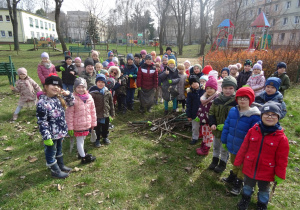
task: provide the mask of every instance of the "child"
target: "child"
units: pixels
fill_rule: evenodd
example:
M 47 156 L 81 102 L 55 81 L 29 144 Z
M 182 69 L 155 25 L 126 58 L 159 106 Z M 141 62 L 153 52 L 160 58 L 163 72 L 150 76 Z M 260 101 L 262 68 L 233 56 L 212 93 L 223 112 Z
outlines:
M 91 51 L 91 56 L 94 62 L 94 65 L 99 62 L 100 62 L 99 57 L 99 52 L 94 50 Z
M 108 54 L 108 59 L 105 61 L 109 63 L 110 62 L 112 62 L 112 57 L 113 59 L 114 55 L 112 51 L 109 51 Z
M 252 71 L 250 71 L 252 66 L 252 61 L 248 59 L 247 59 L 244 64 L 244 70 L 240 72 L 237 78 L 238 89 L 245 85 L 247 82 L 249 78 L 252 74 Z M 261 65 L 262 65 L 262 63 L 258 63 Z
M 92 97 L 87 90 L 87 85 L 86 80 L 80 77 L 75 79 L 74 86 L 74 92 L 75 102 L 74 106 L 68 108 L 66 112 L 66 119 L 70 136 L 76 136 L 78 155 L 81 159 L 81 163 L 88 163 L 92 162 L 97 158 L 90 154 L 86 154 L 84 150 L 84 141 L 86 137 L 89 133 L 89 129 L 93 130 L 97 125 L 96 111 L 95 108 L 94 101 Z
M 200 105 L 200 97 L 204 94 L 205 90 L 201 88 L 200 87 L 200 81 L 197 75 L 190 75 L 189 79 L 189 83 L 191 87 L 190 90 L 187 95 L 186 107 L 186 114 L 189 121 L 192 121 L 192 139 L 190 142 L 191 146 L 197 144 L 199 138 L 199 134 L 200 120 L 197 116 L 198 109 Z
M 108 71 L 109 77 L 110 78 L 114 80 L 114 86 L 111 88 L 112 92 L 113 99 L 114 105 L 116 105 L 117 99 L 117 95 L 115 93 L 116 89 L 120 86 L 118 78 L 121 76 L 121 72 L 118 66 L 111 66 Z
M 253 67 L 253 71 L 251 76 L 249 78 L 246 84 L 247 85 L 249 85 L 253 90 L 255 94 L 255 96 L 258 96 L 263 91 L 265 84 L 265 79 L 264 74 L 262 70 L 262 66 L 258 63 L 256 63 Z
M 82 64 L 81 61 L 82 61 L 80 57 L 76 57 L 74 60 L 77 71 L 77 74 L 80 75 L 82 71 L 83 72 L 85 70 L 83 62 Z
M 162 63 L 160 67 L 161 69 L 161 71 L 163 71 L 167 68 L 168 62 L 168 56 L 166 55 L 165 54 L 162 58 Z
M 103 69 L 108 70 L 108 66 L 109 62 L 105 61 L 102 63 Z
M 53 65 L 49 59 L 49 56 L 47 52 L 43 52 L 41 55 L 41 61 L 38 65 L 37 72 L 42 85 L 44 85 L 45 81 L 45 80 L 48 76 L 48 75 L 52 73 L 56 73 L 56 69 L 54 65 Z
M 100 63 L 96 63 L 95 66 L 95 72 L 96 70 L 97 74 L 100 74 L 101 70 L 103 69 L 103 65 Z
M 40 95 L 39 100 L 37 104 L 37 109 L 36 113 L 37 119 L 37 123 L 44 142 L 45 147 L 45 151 L 46 163 L 47 167 L 51 168 L 51 175 L 56 178 L 60 178 L 62 179 L 68 177 L 72 169 L 65 166 L 63 162 L 62 143 L 65 136 L 67 135 L 68 131 L 67 125 L 65 119 L 65 109 L 69 106 L 74 105 L 74 98 L 72 94 L 68 91 L 62 90 L 63 84 L 61 79 L 55 74 L 51 74 L 45 79 L 44 90 L 44 94 Z
M 236 63 L 238 64 L 230 65 L 228 67 L 230 71 L 230 75 L 236 79 L 237 79 L 237 78 L 239 74 L 238 70 L 240 69 L 241 64 L 240 63 Z
M 41 91 L 41 89 L 37 83 L 27 75 L 27 71 L 26 69 L 22 67 L 17 70 L 18 76 L 19 76 L 19 80 L 15 82 L 15 87 L 11 86 L 11 90 L 15 92 L 20 93 L 20 97 L 19 99 L 18 106 L 15 111 L 13 115 L 13 121 L 17 120 L 19 112 L 23 107 L 24 106 L 32 107 L 36 105 L 36 93 L 40 91 Z
M 235 167 L 242 167 L 242 171 L 245 177 L 244 180 L 244 184 L 242 198 L 238 204 L 239 209 L 247 209 L 251 199 L 256 183 L 258 184 L 258 196 L 257 209 L 267 209 L 269 199 L 270 187 L 270 182 L 274 181 L 278 184 L 282 183 L 286 177 L 286 170 L 288 162 L 289 146 L 289 142 L 282 128 L 279 123 L 279 119 L 282 118 L 280 108 L 280 104 L 270 101 L 263 105 L 261 112 L 261 120 L 250 129 L 247 134 L 241 147 L 236 156 L 234 163 Z
M 119 61 L 117 57 L 113 57 L 112 62 L 113 62 L 115 66 L 119 66 Z
M 193 66 L 194 67 L 190 69 L 190 76 L 193 75 L 197 75 L 198 78 L 201 79 L 199 78 L 203 75 L 202 70 L 202 66 L 200 64 L 196 64 Z
M 177 97 L 177 106 L 178 108 L 178 103 L 181 103 L 182 105 L 182 112 L 185 112 L 186 96 L 185 97 L 186 88 L 185 88 L 188 82 L 187 78 L 187 74 L 185 72 L 185 66 L 183 64 L 179 64 L 177 67 L 180 80 L 179 81 L 177 85 L 177 89 L 179 94 Z
M 160 103 L 163 103 L 162 93 L 161 84 L 162 84 L 159 78 L 160 74 L 162 74 L 163 70 L 162 72 L 161 65 L 156 64 L 155 66 L 156 68 L 157 73 L 158 71 L 158 87 L 156 88 L 155 97 L 155 104 L 157 105 L 160 98 Z
M 132 54 L 127 54 L 127 65 L 125 65 L 124 71 L 124 75 L 126 76 L 128 80 L 126 94 L 126 101 L 128 109 L 132 111 L 134 110 L 133 107 L 134 98 L 135 90 L 137 87 L 136 82 L 138 69 L 136 65 L 134 63 L 134 58 Z
M 206 75 L 204 75 L 200 77 L 200 86 L 204 88 L 206 83 L 208 80 L 208 76 Z
M 104 144 L 110 144 L 110 140 L 106 137 L 108 137 L 108 132 L 110 117 L 110 115 L 112 119 L 115 115 L 113 102 L 112 95 L 109 90 L 105 87 L 106 83 L 106 78 L 103 74 L 98 74 L 96 78 L 96 86 L 93 86 L 89 91 L 94 100 L 96 110 L 97 120 L 97 125 L 95 128 L 97 137 L 96 141 L 94 145 L 98 148 L 101 146 L 100 141 L 100 135 L 102 136 Z
M 156 62 L 156 53 L 157 52 L 153 51 L 149 54 L 151 54 L 152 60 L 154 62 Z
M 185 68 L 185 72 L 189 78 L 191 65 L 190 61 L 186 60 L 184 63 Z
M 168 60 L 173 59 L 175 60 L 175 65 L 177 65 L 177 61 L 175 56 L 172 52 L 172 48 L 171 47 L 167 47 L 166 49 L 166 53 L 163 55 L 167 55 L 168 56 Z
M 97 73 L 96 72 L 94 69 L 94 62 L 91 58 L 87 58 L 84 62 L 85 70 L 79 76 L 85 79 L 87 83 L 87 89 L 88 89 L 95 85 L 95 81 Z M 95 66 L 99 65 L 101 63 L 96 63 Z
M 221 70 L 221 78 L 224 79 L 225 77 L 230 75 L 230 71 L 229 68 L 225 67 Z
M 145 63 L 145 58 L 147 54 L 146 50 L 141 50 L 140 54 L 141 56 L 142 61 L 141 61 L 139 65 L 141 66 L 141 65 Z M 150 57 L 151 57 L 151 56 L 150 55 Z
M 281 85 L 279 89 L 279 91 L 284 97 L 284 91 L 288 89 L 290 86 L 290 80 L 287 74 L 286 75 L 286 70 L 287 66 L 286 63 L 282 62 L 280 62 L 280 64 L 279 62 L 277 66 L 277 70 L 273 75 L 272 73 L 272 77 L 277 77 L 281 79 Z
M 249 129 L 253 127 L 254 124 L 260 121 L 260 113 L 259 109 L 255 106 L 251 108 L 251 105 L 254 101 L 254 91 L 249 87 L 243 87 L 237 90 L 235 98 L 239 106 L 231 108 L 224 124 L 224 125 L 221 137 L 222 145 L 230 154 L 230 160 L 232 165 L 240 148 Z M 241 168 L 233 166 L 233 168 L 230 172 L 230 175 L 226 178 L 224 178 L 221 180 L 229 184 L 233 184 L 233 188 L 230 192 L 234 195 L 239 195 L 241 191 L 243 183 L 244 175 Z
M 208 75 L 209 76 L 207 77 L 212 76 L 217 80 L 218 87 L 217 91 L 220 92 L 222 92 L 222 86 L 221 88 L 223 80 L 223 79 L 219 77 L 218 79 L 218 75 L 219 75 L 218 71 L 214 70 L 211 70 Z
M 124 75 L 124 71 L 125 70 L 121 69 L 121 76 L 116 80 L 118 81 L 115 86 L 114 89 L 116 92 L 117 101 L 118 107 L 118 111 L 121 112 L 123 113 L 121 114 L 125 114 L 127 110 L 126 95 L 127 93 L 126 88 L 127 90 L 127 85 L 128 81 L 126 76 Z
M 77 74 L 76 71 L 77 73 L 76 65 L 75 67 L 72 63 L 72 57 L 67 55 L 65 58 L 65 62 L 64 64 L 60 66 L 56 66 L 56 71 L 60 72 L 61 70 L 62 74 L 63 88 L 64 90 L 68 90 L 71 92 L 73 92 L 73 88 L 74 82 L 76 78 L 75 74 Z
M 200 98 L 200 102 L 201 102 L 198 110 L 197 115 L 200 120 L 201 130 L 201 132 L 203 136 L 203 140 L 200 147 L 196 149 L 197 154 L 202 156 L 207 155 L 208 155 L 211 144 L 212 146 L 214 136 L 213 135 L 209 125 L 209 114 L 209 110 L 212 104 L 213 100 L 217 97 L 219 93 L 217 90 L 217 81 L 214 76 L 209 76 L 208 80 L 205 85 L 205 92 Z
M 256 95 L 255 102 L 256 102 L 262 105 L 269 101 L 273 101 L 278 103 L 281 104 L 281 110 L 282 114 L 280 119 L 284 118 L 287 112 L 285 103 L 283 100 L 283 95 L 279 92 L 279 88 L 281 83 L 281 81 L 279 78 L 275 77 L 269 77 L 266 82 L 265 85 L 265 90 L 257 96 Z
M 140 67 L 140 63 L 141 61 L 140 62 L 141 56 L 139 53 L 136 53 L 134 56 L 134 63 L 137 67 L 138 69 Z
M 223 79 L 222 87 L 222 91 L 219 95 L 213 102 L 209 111 L 209 124 L 211 128 L 212 132 L 214 136 L 213 145 L 213 158 L 212 162 L 207 169 L 213 170 L 217 173 L 222 173 L 226 169 L 226 165 L 228 158 L 228 152 L 222 147 L 221 140 L 221 133 L 226 119 L 229 111 L 233 107 L 237 105 L 235 98 L 235 92 L 237 87 L 237 83 L 235 78 L 231 76 L 228 76 Z
M 179 93 L 178 92 L 176 86 L 179 83 L 180 79 L 180 78 L 178 74 L 178 70 L 176 68 L 174 59 L 170 59 L 168 62 L 168 65 L 166 69 L 160 74 L 159 78 L 161 83 L 162 83 L 161 87 L 162 91 L 162 96 L 164 100 L 164 114 L 167 115 L 168 113 L 168 102 L 171 100 L 173 103 L 173 113 L 177 112 L 176 111 L 177 105 L 177 97 Z
M 209 75 L 210 71 L 214 70 L 213 69 L 211 65 L 206 65 L 203 69 L 202 71 L 203 75 Z

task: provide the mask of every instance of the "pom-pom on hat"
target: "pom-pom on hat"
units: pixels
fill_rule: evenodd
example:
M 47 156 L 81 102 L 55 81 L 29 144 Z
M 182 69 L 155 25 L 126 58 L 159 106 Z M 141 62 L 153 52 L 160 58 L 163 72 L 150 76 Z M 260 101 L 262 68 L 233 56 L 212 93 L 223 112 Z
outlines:
M 152 60 L 152 58 L 150 54 L 148 54 L 145 56 L 145 60 Z
M 126 58 L 128 62 L 129 59 L 134 60 L 133 54 L 130 53 L 126 55 L 128 56 Z
M 174 64 L 176 63 L 174 59 L 170 59 L 169 61 L 168 59 L 168 65 L 172 64 L 176 65 Z
M 229 75 L 230 76 L 225 77 L 223 80 L 222 84 L 222 88 L 224 87 L 233 86 L 236 90 L 237 88 L 237 82 L 235 78 Z
M 140 54 L 143 55 L 147 55 L 147 54 L 146 50 L 141 50 Z
M 107 67 L 109 63 L 106 61 L 105 60 L 102 64 L 103 67 Z
M 168 56 L 167 55 L 163 55 L 162 60 L 168 60 Z
M 248 59 L 244 62 L 244 66 L 247 65 L 253 66 L 252 65 L 252 61 L 249 59 Z
M 200 79 L 207 81 L 208 81 L 208 76 L 206 75 L 204 75 L 200 77 L 199 80 L 202 80 Z
M 110 63 L 106 66 L 109 68 L 112 66 L 115 66 L 115 63 L 113 62 L 108 62 Z
M 18 69 L 17 72 L 18 75 L 23 74 L 27 75 L 27 70 L 23 67 L 22 67 Z
M 79 60 L 81 62 L 82 61 L 80 57 L 76 57 L 74 60 L 74 61 Z
M 49 54 L 47 52 L 43 52 L 41 55 L 41 58 L 45 58 L 49 59 Z
M 275 87 L 277 91 L 278 91 L 281 84 L 281 79 L 276 77 L 269 77 L 266 81 L 265 86 L 270 85 Z
M 284 68 L 285 68 L 286 70 L 287 66 L 285 62 L 279 62 L 277 65 L 277 69 Z
M 137 53 L 135 53 L 134 57 L 141 58 L 141 55 Z
M 114 55 L 112 51 L 109 51 L 108 54 L 108 59 L 109 57 Z
M 88 65 L 90 65 L 94 66 L 94 62 L 92 58 L 88 58 L 84 61 L 84 65 L 85 69 Z
M 261 65 L 263 64 L 263 61 L 262 60 L 258 60 L 257 63 Z
M 238 70 L 241 69 L 242 65 L 241 63 L 237 63 L 236 65 Z
M 167 52 L 169 49 L 172 53 L 172 48 L 171 47 L 167 47 L 166 50 Z
M 223 71 L 225 71 L 229 74 L 227 75 L 230 75 L 230 71 L 229 68 L 225 67 L 221 70 L 221 75 Z
M 106 83 L 106 78 L 104 74 L 97 74 L 96 77 L 96 83 L 99 81 L 104 81 L 102 82 Z
M 257 63 L 255 65 L 254 63 L 253 70 L 256 69 L 262 70 L 262 68 L 261 64 Z
M 200 81 L 198 76 L 196 75 L 190 75 L 189 80 L 189 84 L 191 85 L 195 82 L 197 82 L 200 86 Z
M 49 84 L 54 85 L 58 85 L 61 89 L 62 87 L 62 82 L 61 78 L 59 78 L 57 74 L 53 73 L 51 73 L 45 80 L 45 85 L 51 85 Z
M 75 79 L 73 89 L 75 90 L 77 86 L 81 85 L 85 87 L 86 89 L 87 87 L 87 83 L 85 79 L 81 77 L 79 77 Z
M 211 65 L 207 65 L 203 68 L 202 73 L 208 75 L 211 70 L 213 70 L 212 66 Z
M 280 120 L 282 116 L 281 106 L 280 103 L 278 103 L 274 101 L 269 101 L 267 102 L 262 106 L 261 111 L 261 115 L 262 115 L 267 112 L 272 112 L 278 115 Z
M 241 87 L 243 88 L 239 88 L 236 93 L 235 99 L 237 102 L 237 97 L 240 97 L 245 96 L 249 98 L 249 106 L 254 102 L 255 98 L 255 94 L 253 90 L 251 89 L 253 88 L 247 87 Z
M 216 90 L 218 89 L 218 86 L 216 78 L 214 76 L 210 75 L 208 78 L 208 80 L 205 85 L 205 89 L 208 87 L 210 87 Z
M 65 61 L 69 59 L 71 59 L 72 61 L 72 57 L 68 55 L 65 56 Z

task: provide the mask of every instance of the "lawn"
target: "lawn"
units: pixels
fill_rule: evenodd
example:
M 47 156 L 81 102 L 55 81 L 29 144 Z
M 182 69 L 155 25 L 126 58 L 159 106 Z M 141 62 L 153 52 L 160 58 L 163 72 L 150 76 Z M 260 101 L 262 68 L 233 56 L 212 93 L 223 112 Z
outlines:
M 128 121 L 151 120 L 163 115 L 163 108 L 162 104 L 155 107 L 153 113 L 142 115 L 136 111 L 129 112 L 125 115 L 117 115 L 113 122 L 115 129 L 110 132 L 111 145 L 95 149 L 90 142 L 88 137 L 85 143 L 88 152 L 96 156 L 97 160 L 93 163 L 88 165 L 82 165 L 77 158 L 76 145 L 71 154 L 69 150 L 70 139 L 65 139 L 63 149 L 66 166 L 83 169 L 72 173 L 69 178 L 62 180 L 53 179 L 45 165 L 45 159 L 41 137 L 37 129 L 35 111 L 23 109 L 16 122 L 9 121 L 17 105 L 18 97 L 10 92 L 7 76 L 0 76 L 0 83 L 0 209 L 145 209 L 234 209 L 241 196 L 235 197 L 228 194 L 230 188 L 221 182 L 220 178 L 228 175 L 231 167 L 230 163 L 225 171 L 221 176 L 207 169 L 212 157 L 212 150 L 207 157 L 197 157 L 195 149 L 200 145 L 192 146 L 188 144 L 189 140 L 177 137 L 172 140 L 166 135 L 158 142 L 159 133 L 154 133 L 147 129 L 143 132 L 133 132 L 132 127 L 128 126 Z M 299 105 L 300 101 L 299 93 L 300 89 L 299 85 L 293 85 L 291 89 L 286 92 L 285 99 L 289 113 L 281 122 L 290 141 L 290 150 L 286 181 L 276 187 L 275 195 L 269 205 L 269 209 L 300 209 L 299 165 L 300 123 Z M 0 51 L 0 62 L 8 61 L 8 55 L 12 55 L 16 68 L 23 66 L 28 69 L 28 75 L 39 82 L 36 72 L 36 68 L 42 51 L 25 51 L 21 50 L 18 56 L 16 52 Z M 50 59 L 56 64 L 63 58 L 60 53 L 50 51 Z M 257 198 L 254 194 L 249 209 L 255 209 Z M 29 156 L 38 158 L 31 164 Z M 183 132 L 191 136 L 191 131 L 187 130 Z M 135 111 L 139 105 L 136 101 Z M 3 151 L 8 148 L 12 150 Z

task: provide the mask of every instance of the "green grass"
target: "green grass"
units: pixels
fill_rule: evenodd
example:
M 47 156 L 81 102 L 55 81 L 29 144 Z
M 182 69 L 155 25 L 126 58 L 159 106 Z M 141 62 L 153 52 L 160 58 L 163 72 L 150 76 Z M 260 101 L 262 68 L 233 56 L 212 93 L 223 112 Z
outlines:
M 35 127 L 36 125 L 35 111 L 23 109 L 17 121 L 13 123 L 10 120 L 17 105 L 18 96 L 11 93 L 6 76 L 0 76 L 0 170 L 4 171 L 0 179 L 0 209 L 105 209 L 109 208 L 116 209 L 234 209 L 241 196 L 235 197 L 228 195 L 229 187 L 220 182 L 220 178 L 229 175 L 230 163 L 223 175 L 218 175 L 206 169 L 212 158 L 212 150 L 206 158 L 197 156 L 195 150 L 198 146 L 190 146 L 187 139 L 177 138 L 173 141 L 169 141 L 164 138 L 157 142 L 159 133 L 153 133 L 146 129 L 147 133 L 136 133 L 127 125 L 127 121 L 150 120 L 163 115 L 163 105 L 156 106 L 151 114 L 141 115 L 137 111 L 131 112 L 124 116 L 118 114 L 113 123 L 116 127 L 110 134 L 111 145 L 102 147 L 98 149 L 93 147 L 88 137 L 84 145 L 91 154 L 95 155 L 97 159 L 94 163 L 82 166 L 77 158 L 76 145 L 71 154 L 69 152 L 69 139 L 65 140 L 63 147 L 64 159 L 67 166 L 83 168 L 83 171 L 71 173 L 69 178 L 61 180 L 51 178 L 50 171 L 46 168 L 43 147 L 40 134 Z M 270 209 L 300 209 L 299 168 L 299 150 L 300 136 L 299 132 L 300 120 L 299 108 L 300 100 L 299 94 L 300 88 L 297 84 L 286 92 L 285 100 L 288 108 L 288 114 L 281 122 L 290 141 L 290 147 L 289 162 L 287 170 L 287 180 L 276 187 L 276 192 L 269 205 Z M 41 51 L 26 53 L 20 51 L 18 57 L 15 52 L 1 52 L 0 62 L 6 61 L 8 53 L 12 55 L 16 67 L 24 66 L 28 69 L 28 73 L 35 81 L 39 81 L 36 72 L 36 68 Z M 51 61 L 58 62 L 62 57 L 59 53 L 51 53 Z M 27 161 L 28 155 L 35 156 L 39 159 L 32 164 Z M 255 194 L 252 198 L 250 209 L 255 209 L 257 199 Z M 80 187 L 73 186 L 83 181 L 87 185 Z M 13 149 L 10 153 L 3 150 L 11 145 Z M 95 195 L 85 196 L 86 193 L 90 193 L 99 190 Z M 63 189 L 58 192 L 57 184 L 61 185 Z M 191 167 L 191 171 L 186 171 L 184 167 Z M 139 104 L 135 102 L 135 110 L 138 109 Z M 191 131 L 186 130 L 187 135 L 191 135 Z M 6 140 L 3 140 L 3 136 L 7 136 Z M 20 176 L 26 176 L 22 180 Z M 11 159 L 5 160 L 8 156 Z

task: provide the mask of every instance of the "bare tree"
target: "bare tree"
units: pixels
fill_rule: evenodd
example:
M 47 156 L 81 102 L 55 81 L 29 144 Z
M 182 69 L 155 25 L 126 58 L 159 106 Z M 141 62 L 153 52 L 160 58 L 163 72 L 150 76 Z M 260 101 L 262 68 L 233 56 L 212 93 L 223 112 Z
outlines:
M 28 11 L 32 13 L 34 13 L 34 10 L 37 5 L 37 0 L 22 0 L 21 4 L 21 6 L 22 4 L 21 9 Z
M 11 0 L 7 0 L 7 4 L 11 21 L 13 28 L 14 46 L 14 50 L 16 50 L 16 51 L 20 49 L 19 47 L 18 30 L 18 26 L 17 11 L 17 7 L 20 0 L 13 0 L 11 3 Z
M 189 5 L 188 3 L 189 11 L 189 45 L 193 44 L 192 43 L 192 19 L 194 4 L 194 0 L 189 0 Z
M 63 52 L 67 51 L 67 48 L 62 35 L 60 31 L 60 11 L 63 1 L 64 0 L 55 0 L 55 14 L 56 30 L 58 35 L 58 39 L 60 40 L 62 46 Z

